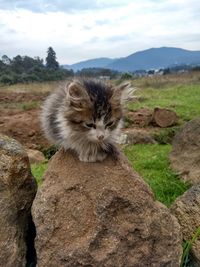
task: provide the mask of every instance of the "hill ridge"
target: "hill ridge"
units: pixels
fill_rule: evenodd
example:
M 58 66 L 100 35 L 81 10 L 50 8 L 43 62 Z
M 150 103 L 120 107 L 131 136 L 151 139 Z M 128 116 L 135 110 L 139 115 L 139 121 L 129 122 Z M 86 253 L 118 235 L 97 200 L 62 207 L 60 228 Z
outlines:
M 104 57 L 90 59 L 78 62 L 71 65 L 63 65 L 64 68 L 70 68 L 76 71 L 80 70 L 84 68 L 106 68 L 110 69 L 124 72 L 129 71 L 133 71 L 141 69 L 145 70 L 154 69 L 166 68 L 174 65 L 189 64 L 200 65 L 200 51 L 196 50 L 196 51 L 184 49 L 182 48 L 162 46 L 164 47 L 152 48 L 135 52 L 125 57 L 118 58 L 114 58 Z

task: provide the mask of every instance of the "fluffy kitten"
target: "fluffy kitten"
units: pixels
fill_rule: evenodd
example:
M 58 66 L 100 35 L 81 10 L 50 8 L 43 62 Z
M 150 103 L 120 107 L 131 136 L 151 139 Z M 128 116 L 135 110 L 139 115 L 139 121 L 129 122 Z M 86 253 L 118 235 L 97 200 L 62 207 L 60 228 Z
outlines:
M 129 84 L 124 84 L 118 87 L 110 86 L 98 81 L 92 80 L 75 80 L 67 85 L 66 88 L 61 88 L 49 96 L 44 104 L 41 118 L 43 129 L 48 139 L 55 144 L 66 149 L 73 149 L 78 155 L 80 161 L 91 162 L 101 161 L 105 159 L 107 154 L 112 151 L 122 125 L 122 105 L 130 89 Z

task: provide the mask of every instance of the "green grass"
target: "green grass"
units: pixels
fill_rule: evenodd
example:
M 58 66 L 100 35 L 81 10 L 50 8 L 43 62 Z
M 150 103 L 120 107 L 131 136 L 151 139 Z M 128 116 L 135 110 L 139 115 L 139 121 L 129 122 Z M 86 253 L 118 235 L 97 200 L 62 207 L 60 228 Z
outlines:
M 26 111 L 38 108 L 39 106 L 40 108 L 41 102 L 42 101 L 33 101 L 29 102 L 23 102 L 17 103 L 13 102 L 7 103 L 1 103 L 0 105 L 0 109 L 16 109 L 24 111 Z
M 142 144 L 138 145 L 134 145 L 125 147 L 124 150 L 125 153 L 131 163 L 133 167 L 144 179 L 150 186 L 153 191 L 155 195 L 156 199 L 163 203 L 169 207 L 171 204 L 177 197 L 185 192 L 189 186 L 181 181 L 175 173 L 170 169 L 169 165 L 168 156 L 171 149 L 171 145 L 161 145 L 157 144 L 151 145 Z
M 41 185 L 42 181 L 42 177 L 44 173 L 47 168 L 47 163 L 42 163 L 40 164 L 32 164 L 31 166 L 31 170 L 33 175 L 36 179 L 38 185 Z
M 196 231 L 192 237 L 191 240 L 185 241 L 184 245 L 183 246 L 183 253 L 181 262 L 181 266 L 179 267 L 187 267 L 191 266 L 189 261 L 190 251 L 192 247 L 195 242 L 200 236 L 200 228 L 199 226 L 196 230 Z
M 24 111 L 30 110 L 33 109 L 40 107 L 41 103 L 41 101 L 33 101 L 31 102 L 21 103 L 21 105 L 19 105 L 19 108 Z
M 195 84 L 187 84 L 175 85 L 159 88 L 148 88 L 138 89 L 135 94 L 142 97 L 142 101 L 138 101 L 134 103 L 129 103 L 128 108 L 131 110 L 135 110 L 146 107 L 152 109 L 156 107 L 170 108 L 170 109 L 174 110 L 183 121 L 187 121 L 192 119 L 200 114 L 200 84 L 193 83 Z
M 174 126 L 172 127 L 166 128 L 162 128 L 157 131 L 153 134 L 153 136 L 156 142 L 158 142 L 160 144 L 171 144 L 173 140 L 173 139 L 176 134 L 180 129 L 180 126 Z

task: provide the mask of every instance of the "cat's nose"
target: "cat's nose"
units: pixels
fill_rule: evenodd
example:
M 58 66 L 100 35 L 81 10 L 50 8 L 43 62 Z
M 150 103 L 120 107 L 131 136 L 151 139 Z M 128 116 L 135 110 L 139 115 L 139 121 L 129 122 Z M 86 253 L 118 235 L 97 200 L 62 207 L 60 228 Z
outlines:
M 102 141 L 104 139 L 104 135 L 102 134 L 97 136 L 98 140 Z

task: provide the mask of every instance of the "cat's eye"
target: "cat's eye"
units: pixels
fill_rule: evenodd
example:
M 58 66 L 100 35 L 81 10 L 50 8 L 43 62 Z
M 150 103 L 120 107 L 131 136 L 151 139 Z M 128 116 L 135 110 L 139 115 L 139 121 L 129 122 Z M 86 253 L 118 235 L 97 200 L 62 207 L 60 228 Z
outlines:
M 108 123 L 107 122 L 106 127 L 111 127 L 114 123 L 114 121 L 112 121 Z
M 95 124 L 93 123 L 85 123 L 85 126 L 89 128 L 96 128 Z

